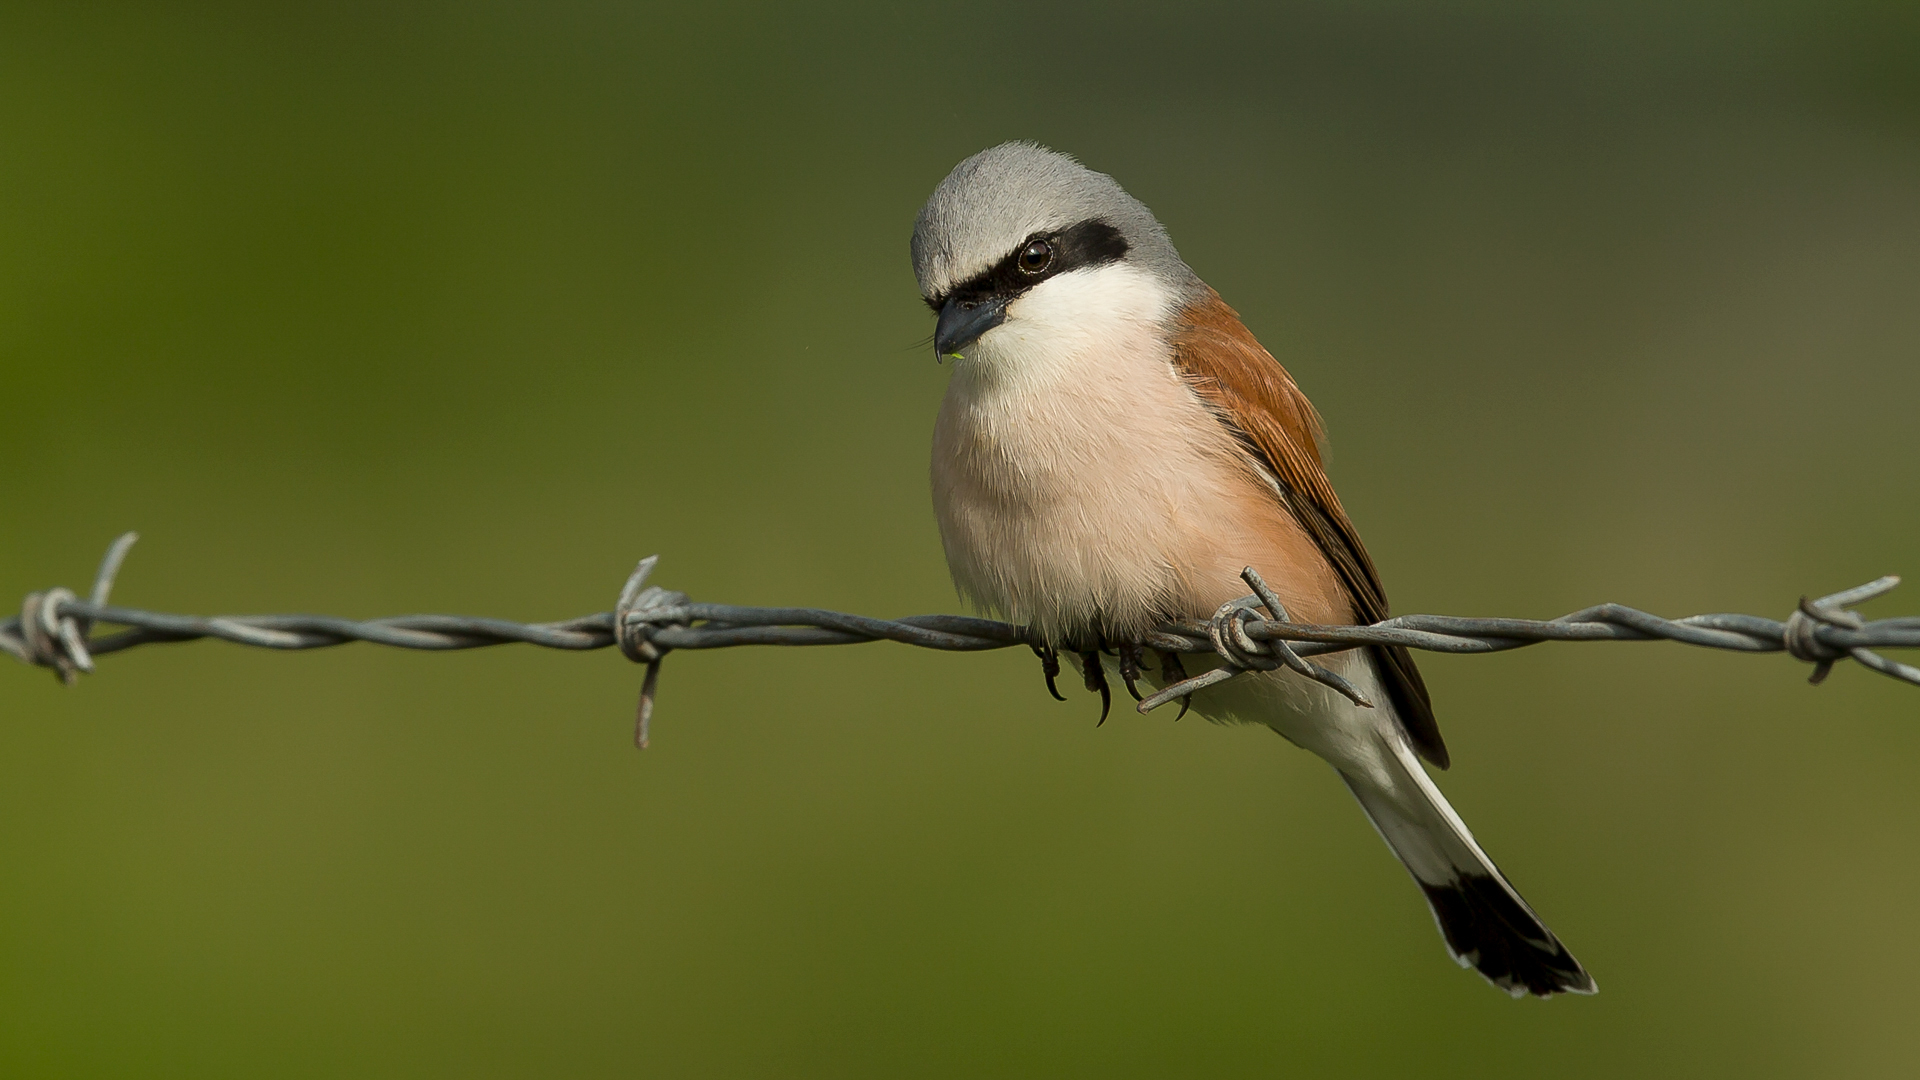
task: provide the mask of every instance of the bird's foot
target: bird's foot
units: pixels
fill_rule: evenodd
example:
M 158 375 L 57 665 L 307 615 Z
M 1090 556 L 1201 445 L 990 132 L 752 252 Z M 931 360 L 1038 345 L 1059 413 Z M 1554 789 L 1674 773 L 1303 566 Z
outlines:
M 1141 713 L 1178 696 L 1182 705 L 1176 720 L 1185 716 L 1191 705 L 1190 694 L 1202 686 L 1191 681 L 1177 652 L 1150 645 L 1157 637 L 1149 633 L 1148 642 L 1132 641 L 1109 643 L 1103 638 L 1091 649 L 1071 647 L 1080 660 L 1085 688 L 1101 697 L 1101 712 L 1097 726 L 1103 725 L 1110 714 L 1112 692 L 1102 661 L 1103 652 L 1116 656 L 1118 673 L 1128 692 L 1140 706 Z M 1056 681 L 1061 672 L 1059 646 L 1030 643 L 1030 647 L 1041 663 L 1048 690 L 1056 700 L 1065 701 Z M 1163 690 L 1151 696 L 1144 696 L 1139 684 L 1147 668 L 1146 653 L 1152 647 L 1158 659 L 1160 681 L 1174 693 Z M 1158 638 L 1171 642 L 1179 640 L 1162 634 Z

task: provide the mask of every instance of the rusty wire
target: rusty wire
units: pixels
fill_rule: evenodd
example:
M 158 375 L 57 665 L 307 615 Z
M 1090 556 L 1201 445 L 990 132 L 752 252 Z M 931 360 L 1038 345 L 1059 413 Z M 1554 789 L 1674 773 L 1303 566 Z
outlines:
M 136 533 L 116 539 L 99 566 L 88 600 L 60 587 L 27 595 L 19 616 L 0 623 L 0 649 L 29 664 L 50 668 L 67 685 L 94 668 L 93 658 L 141 645 L 212 638 L 261 648 L 295 650 L 330 647 L 356 641 L 420 650 L 459 650 L 515 643 L 582 652 L 612 646 L 647 669 L 636 720 L 636 743 L 645 746 L 662 659 L 670 651 L 761 645 L 839 645 L 884 640 L 944 651 L 980 651 L 1027 645 L 1050 659 L 1052 646 L 1019 625 L 957 615 L 927 615 L 888 620 L 810 608 L 766 608 L 694 602 L 684 594 L 645 585 L 658 557 L 643 559 L 626 583 L 613 610 L 559 622 L 525 623 L 483 617 L 412 615 L 363 620 L 320 615 L 191 616 L 112 606 L 106 601 Z M 1917 686 L 1920 669 L 1885 658 L 1873 649 L 1920 648 L 1920 616 L 1867 621 L 1849 607 L 1884 594 L 1900 583 L 1893 575 L 1811 601 L 1804 597 L 1785 621 L 1740 614 L 1705 614 L 1670 620 L 1618 604 L 1601 604 L 1550 620 L 1407 615 L 1364 626 L 1292 624 L 1282 604 L 1252 567 L 1242 574 L 1254 594 L 1225 605 L 1209 620 L 1164 624 L 1136 644 L 1171 655 L 1202 654 L 1218 659 L 1219 666 L 1172 684 L 1139 702 L 1141 713 L 1250 671 L 1286 668 L 1330 686 L 1362 705 L 1370 705 L 1349 683 L 1309 658 L 1368 645 L 1392 645 L 1444 653 L 1492 653 L 1550 641 L 1664 640 L 1740 652 L 1784 652 L 1815 667 L 1809 681 L 1819 684 L 1843 658 Z M 125 626 L 125 630 L 92 637 L 97 623 Z

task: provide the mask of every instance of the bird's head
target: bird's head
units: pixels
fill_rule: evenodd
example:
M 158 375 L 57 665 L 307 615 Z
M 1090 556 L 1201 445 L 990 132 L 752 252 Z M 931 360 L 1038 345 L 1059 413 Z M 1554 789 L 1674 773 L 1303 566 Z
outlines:
M 911 244 L 913 267 L 924 299 L 938 315 L 934 344 L 936 356 L 1011 361 L 1027 349 L 1090 344 L 1117 330 L 1158 326 L 1206 288 L 1184 263 L 1154 215 L 1109 176 L 1088 169 L 1067 156 L 1029 142 L 1009 142 L 980 152 L 960 163 L 938 186 L 917 218 Z

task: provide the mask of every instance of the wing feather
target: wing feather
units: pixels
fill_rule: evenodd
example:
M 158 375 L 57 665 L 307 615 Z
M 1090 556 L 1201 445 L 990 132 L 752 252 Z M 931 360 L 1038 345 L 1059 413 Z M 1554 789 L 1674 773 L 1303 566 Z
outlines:
M 1372 561 L 1325 473 L 1320 453 L 1323 428 L 1317 412 L 1280 363 L 1261 346 L 1237 315 L 1215 292 L 1210 291 L 1187 307 L 1175 341 L 1174 364 L 1198 396 L 1230 427 L 1275 480 L 1286 509 L 1314 541 L 1344 585 L 1359 623 L 1375 623 L 1388 617 L 1388 601 Z M 1421 756 L 1443 770 L 1450 762 L 1426 688 L 1410 654 L 1403 647 L 1370 647 L 1402 727 Z

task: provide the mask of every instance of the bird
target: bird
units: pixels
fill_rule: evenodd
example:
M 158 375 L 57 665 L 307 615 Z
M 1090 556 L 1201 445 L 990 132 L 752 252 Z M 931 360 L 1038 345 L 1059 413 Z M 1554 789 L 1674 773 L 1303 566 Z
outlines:
M 976 608 L 1026 627 L 1053 676 L 1062 651 L 1103 691 L 1108 664 L 1125 669 L 1149 631 L 1174 620 L 1204 620 L 1245 592 L 1241 571 L 1257 567 L 1294 622 L 1373 624 L 1389 613 L 1380 577 L 1322 466 L 1322 419 L 1296 383 L 1225 301 L 1186 264 L 1156 216 L 1112 178 L 1038 143 L 1013 140 L 968 156 L 941 180 L 916 218 L 909 251 L 920 294 L 937 316 L 933 351 L 953 366 L 934 425 L 930 479 L 941 541 L 957 591 Z M 1594 980 L 1495 866 L 1421 764 L 1450 765 L 1426 687 L 1408 651 L 1396 646 L 1370 646 L 1320 657 L 1366 704 L 1288 670 L 1252 672 L 1198 692 L 1192 708 L 1215 722 L 1263 725 L 1331 764 L 1421 890 L 1453 959 L 1515 997 L 1594 993 Z M 1157 686 L 1185 677 L 1176 658 L 1163 654 L 1159 673 L 1140 673 Z

